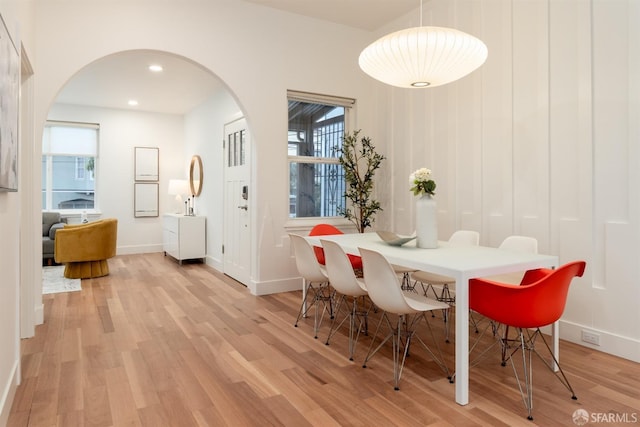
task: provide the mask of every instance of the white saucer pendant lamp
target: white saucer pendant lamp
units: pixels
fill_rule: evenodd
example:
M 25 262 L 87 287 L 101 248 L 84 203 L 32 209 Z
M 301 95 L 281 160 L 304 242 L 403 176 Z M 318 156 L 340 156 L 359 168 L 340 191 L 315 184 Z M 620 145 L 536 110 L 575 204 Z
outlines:
M 478 38 L 458 30 L 449 28 L 420 26 L 406 29 L 389 34 L 379 39 L 363 50 L 359 57 L 359 64 L 362 70 L 373 78 L 390 85 L 405 88 L 435 87 L 458 80 L 480 67 L 486 60 L 488 53 L 486 45 Z

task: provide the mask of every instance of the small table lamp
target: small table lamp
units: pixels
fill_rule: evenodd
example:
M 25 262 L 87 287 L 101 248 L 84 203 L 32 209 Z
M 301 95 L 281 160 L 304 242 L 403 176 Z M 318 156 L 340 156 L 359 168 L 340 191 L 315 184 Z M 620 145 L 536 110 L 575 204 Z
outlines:
M 175 199 L 179 204 L 179 206 L 176 213 L 181 213 L 183 202 L 183 195 L 188 195 L 190 190 L 189 189 L 189 184 L 187 180 L 175 179 L 169 180 L 168 193 L 170 195 L 176 195 Z

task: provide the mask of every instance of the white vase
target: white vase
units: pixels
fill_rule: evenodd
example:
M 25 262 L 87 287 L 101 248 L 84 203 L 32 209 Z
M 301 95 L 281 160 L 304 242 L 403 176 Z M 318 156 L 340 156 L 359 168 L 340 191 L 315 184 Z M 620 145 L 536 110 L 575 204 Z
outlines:
M 416 200 L 416 236 L 417 234 L 416 246 L 420 248 L 437 248 L 438 237 L 437 230 L 437 207 L 435 199 L 431 195 L 425 194 Z

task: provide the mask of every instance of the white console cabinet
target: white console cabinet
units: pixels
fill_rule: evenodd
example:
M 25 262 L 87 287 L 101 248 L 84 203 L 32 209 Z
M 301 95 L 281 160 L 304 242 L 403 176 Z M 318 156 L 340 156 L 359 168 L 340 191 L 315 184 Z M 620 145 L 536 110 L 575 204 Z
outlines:
M 204 259 L 206 254 L 205 232 L 206 222 L 206 217 L 202 216 L 187 216 L 179 214 L 164 214 L 163 219 L 163 252 L 175 258 L 181 263 L 186 259 Z

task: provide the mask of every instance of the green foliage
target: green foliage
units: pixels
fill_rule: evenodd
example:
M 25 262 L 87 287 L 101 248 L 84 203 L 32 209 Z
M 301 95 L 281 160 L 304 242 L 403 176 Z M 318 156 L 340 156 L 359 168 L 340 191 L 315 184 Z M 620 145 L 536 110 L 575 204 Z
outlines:
M 410 181 L 412 185 L 410 191 L 412 191 L 414 195 L 422 195 L 424 194 L 435 195 L 436 183 L 431 178 L 432 170 L 425 168 L 421 168 L 410 174 Z
M 375 219 L 375 214 L 382 209 L 379 202 L 372 198 L 374 183 L 373 179 L 375 172 L 380 166 L 385 157 L 377 153 L 369 137 L 363 137 L 358 140 L 360 129 L 344 135 L 342 147 L 336 147 L 340 163 L 344 169 L 346 185 L 345 196 L 351 203 L 351 207 L 338 207 L 338 212 L 356 225 L 360 233 L 364 232 L 366 228 L 371 226 Z

